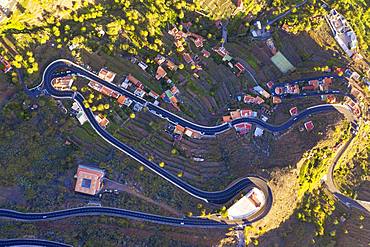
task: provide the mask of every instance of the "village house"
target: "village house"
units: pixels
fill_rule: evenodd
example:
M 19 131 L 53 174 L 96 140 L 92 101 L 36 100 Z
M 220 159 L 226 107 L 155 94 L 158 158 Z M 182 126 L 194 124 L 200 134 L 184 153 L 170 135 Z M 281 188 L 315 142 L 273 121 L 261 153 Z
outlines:
M 223 123 L 227 123 L 232 121 L 231 116 L 229 115 L 225 116 L 223 116 L 223 121 L 222 119 Z
M 162 79 L 163 78 L 167 75 L 167 73 L 163 68 L 162 66 L 158 66 L 156 73 L 155 79 L 156 78 L 158 80 Z
M 63 90 L 67 90 L 71 89 L 71 87 L 73 83 L 74 80 L 72 76 L 63 76 L 65 77 L 60 77 L 53 79 L 51 83 L 52 85 L 55 89 L 63 91 Z
M 182 136 L 185 132 L 186 128 L 185 130 L 185 127 L 182 126 L 177 124 L 174 129 L 174 133 Z
M 243 72 L 244 74 L 245 68 L 240 62 L 239 62 L 235 64 L 235 66 L 239 71 L 237 74 L 238 78 Z
M 265 90 L 261 87 L 260 86 L 257 86 L 253 87 L 253 90 L 261 95 L 266 98 L 270 98 L 271 95 Z
M 305 129 L 308 131 L 310 131 L 314 129 L 314 125 L 312 121 L 307 121 L 309 122 L 305 122 L 304 125 Z
M 231 110 L 230 115 L 233 120 L 236 119 L 237 119 L 241 117 L 240 111 L 238 110 L 234 111 L 232 111 Z
M 132 104 L 132 100 L 125 96 L 121 95 L 120 95 L 117 100 L 118 104 L 121 106 L 126 105 L 128 107 Z
M 106 81 L 112 83 L 116 75 L 116 73 L 109 71 L 103 68 L 99 71 L 98 77 Z
M 143 97 L 144 97 L 146 93 L 143 89 L 139 88 L 136 88 L 136 90 L 134 92 L 135 95 L 142 98 Z
M 3 67 L 2 69 L 1 67 L 1 71 L 4 73 L 5 73 L 9 72 L 12 68 L 10 63 L 6 60 L 5 59 L 4 57 L 0 56 L 0 62 L 2 63 Z
M 193 63 L 194 62 L 190 54 L 188 53 L 184 53 L 183 56 L 184 61 L 188 64 L 191 63 Z
M 296 107 L 292 107 L 289 111 L 289 112 L 291 116 L 295 116 L 298 115 L 298 108 Z
M 282 101 L 280 97 L 274 96 L 273 97 L 273 104 L 280 104 Z
M 151 90 L 148 95 L 153 98 L 156 99 L 158 99 L 159 95 L 155 92 L 152 90 Z
M 203 56 L 206 58 L 210 57 L 210 52 L 204 49 L 201 51 Z
M 103 170 L 96 168 L 89 167 L 81 165 L 79 165 L 75 176 L 76 180 L 75 191 L 81 193 L 87 194 L 90 195 L 95 195 L 101 191 L 103 184 L 103 179 L 105 175 L 105 173 Z
M 178 68 L 178 67 L 175 63 L 168 59 L 166 61 L 166 65 L 168 69 L 172 71 L 176 71 Z
M 166 60 L 167 59 L 163 56 L 159 54 L 155 57 L 154 61 L 159 65 L 163 64 Z
M 274 85 L 273 81 L 269 81 L 266 85 L 270 90 Z
M 141 61 L 138 63 L 138 65 L 141 69 L 145 71 L 148 67 L 149 66 L 145 63 Z
M 217 48 L 212 48 L 213 50 L 223 58 L 230 53 L 225 49 L 227 48 L 221 47 L 215 47 Z
M 137 79 L 133 76 L 130 73 L 127 77 L 126 75 L 125 83 L 131 82 L 135 87 L 142 89 L 144 88 L 143 84 Z
M 186 133 L 184 134 L 190 137 L 195 139 L 199 139 L 201 137 L 201 133 L 200 133 L 197 131 L 187 128 L 186 129 L 184 133 Z
M 104 116 L 102 115 L 104 114 L 97 114 L 99 115 L 95 115 L 95 118 L 99 125 L 105 129 L 109 123 L 109 120 Z
M 237 132 L 241 135 L 245 135 L 246 134 L 252 129 L 252 124 L 248 123 L 239 123 L 241 124 L 236 124 L 234 127 Z

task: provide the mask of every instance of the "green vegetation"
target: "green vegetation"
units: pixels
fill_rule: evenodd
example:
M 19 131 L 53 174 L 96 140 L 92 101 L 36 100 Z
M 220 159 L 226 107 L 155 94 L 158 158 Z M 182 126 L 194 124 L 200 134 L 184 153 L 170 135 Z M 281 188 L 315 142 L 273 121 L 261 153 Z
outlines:
M 324 189 L 315 189 L 311 193 L 306 195 L 301 203 L 301 207 L 297 214 L 297 218 L 302 221 L 312 223 L 316 226 L 316 236 L 320 236 L 324 235 L 325 231 L 325 223 L 328 217 L 332 214 L 335 209 L 335 202 L 332 196 L 325 193 Z M 334 221 L 338 221 L 336 218 Z
M 369 138 L 370 132 L 370 128 L 367 124 L 360 129 L 358 134 L 353 141 L 344 156 L 339 162 L 334 172 L 334 178 L 336 183 L 339 187 L 345 194 L 354 198 L 357 198 L 358 194 L 358 188 L 363 181 L 368 181 L 369 172 L 370 150 L 370 142 Z
M 370 46 L 370 10 L 366 1 L 360 0 L 337 0 L 335 1 L 328 1 L 330 8 L 334 8 L 344 15 L 351 25 L 357 36 L 361 50 L 368 55 Z M 306 4 L 298 9 L 293 9 L 290 15 L 280 20 L 280 24 L 287 24 L 289 27 L 289 32 L 296 33 L 303 31 L 315 30 L 324 23 L 323 17 L 327 14 L 326 10 L 322 7 L 322 2 L 315 0 L 308 0 Z M 273 14 L 277 15 L 302 1 L 292 0 L 274 0 L 272 3 Z
M 17 44 L 16 50 L 22 54 L 13 54 L 12 62 L 15 67 L 31 68 L 30 74 L 37 71 L 37 62 L 30 51 L 48 42 L 54 43 L 57 48 L 72 46 L 72 56 L 79 58 L 79 49 L 90 51 L 102 50 L 109 54 L 117 52 L 126 52 L 137 55 L 139 50 L 144 48 L 158 52 L 165 52 L 161 38 L 163 34 L 162 28 L 175 23 L 184 18 L 184 12 L 193 11 L 200 8 L 198 1 L 191 3 L 182 0 L 162 1 L 145 1 L 145 5 L 139 0 L 128 1 L 124 0 L 104 1 L 96 5 L 83 0 L 81 7 L 78 2 L 74 2 L 73 6 L 59 6 L 58 11 L 54 12 L 47 11 L 50 7 L 50 1 L 35 0 L 31 1 L 21 1 L 13 15 L 0 28 L 0 35 L 6 35 L 12 42 Z M 38 7 L 39 11 L 32 11 L 34 6 Z M 43 15 L 39 16 L 35 14 L 43 11 Z M 33 7 L 28 8 L 31 2 Z
M 299 183 L 300 187 L 298 193 L 299 198 L 307 192 L 307 191 L 311 191 L 316 188 L 319 183 L 322 176 L 326 173 L 329 166 L 333 160 L 335 153 L 334 147 L 336 147 L 341 143 L 345 141 L 350 137 L 349 124 L 348 122 L 343 122 L 342 124 L 336 127 L 334 132 L 330 138 L 327 139 L 328 143 L 324 143 L 304 154 L 305 160 L 300 170 L 299 179 Z
M 369 54 L 370 50 L 370 10 L 368 1 L 360 0 L 338 0 L 334 1 L 330 1 L 332 7 L 338 10 L 342 14 L 344 15 L 351 25 L 355 32 L 358 38 L 359 45 L 361 50 Z

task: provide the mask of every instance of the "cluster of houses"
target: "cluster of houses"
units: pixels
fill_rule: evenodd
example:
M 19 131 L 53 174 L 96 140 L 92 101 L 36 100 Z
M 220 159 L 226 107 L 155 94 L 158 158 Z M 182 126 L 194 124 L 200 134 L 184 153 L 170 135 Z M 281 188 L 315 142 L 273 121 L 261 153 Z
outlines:
M 314 129 L 314 125 L 312 121 L 311 120 L 304 123 L 305 130 L 306 129 L 308 131 L 310 131 Z M 290 116 L 293 117 L 297 115 L 298 115 L 298 108 L 294 106 L 295 107 L 292 107 L 289 111 Z
M 95 81 L 90 81 L 88 84 L 89 87 L 97 91 L 102 94 L 112 98 L 115 99 L 120 106 L 124 105 L 129 106 L 130 106 L 132 102 L 133 101 L 126 97 L 127 96 L 122 95 L 116 91 L 109 88 Z M 116 73 L 110 71 L 104 68 L 103 68 L 98 72 L 98 77 L 108 82 L 112 83 L 116 75 Z M 77 118 L 81 125 L 85 123 L 87 120 L 86 116 L 77 104 L 78 103 L 74 103 L 71 110 L 75 111 L 76 115 Z M 109 121 L 103 114 L 99 113 L 100 114 L 95 115 L 95 118 L 101 127 L 106 128 L 109 123 Z
M 2 65 L 0 70 L 4 73 L 5 73 L 9 72 L 12 68 L 11 65 L 4 57 L 0 56 L 0 61 Z
M 346 69 L 344 72 L 344 76 L 349 80 L 353 80 L 358 82 L 362 82 L 361 81 L 368 86 L 369 90 L 370 88 L 370 79 L 364 76 L 363 77 L 355 71 L 353 71 L 350 69 Z
M 185 39 L 189 38 L 194 44 L 197 48 L 199 48 L 203 47 L 205 41 L 203 37 L 197 34 L 190 32 L 184 32 L 176 27 L 175 27 L 168 31 L 168 33 L 175 38 L 175 45 L 177 48 L 179 52 L 181 52 L 185 50 L 185 48 L 183 44 Z
M 199 56 L 197 55 L 193 56 L 188 52 L 186 50 L 184 46 L 185 41 L 186 39 L 190 39 L 194 44 L 196 48 L 202 48 L 201 52 L 203 56 L 207 58 L 210 56 L 210 52 L 203 48 L 205 39 L 201 36 L 197 34 L 188 31 L 186 32 L 180 30 L 176 27 L 175 27 L 168 31 L 168 32 L 174 39 L 174 43 L 177 49 L 177 50 L 183 58 L 186 64 L 192 65 L 193 69 L 193 75 L 195 78 L 199 78 L 199 76 L 198 72 L 202 70 L 202 66 L 199 64 L 200 60 Z M 191 26 L 191 23 L 184 23 L 183 26 L 187 27 Z
M 227 64 L 232 70 L 234 74 L 239 77 L 242 73 L 244 73 L 246 69 L 245 68 L 241 63 L 236 61 L 230 54 L 226 49 L 225 47 L 221 46 L 219 47 L 215 47 L 211 49 L 218 54 L 220 56 L 221 56 L 223 62 Z
M 54 88 L 62 91 L 66 90 L 70 90 L 74 81 L 73 76 L 66 76 L 62 77 L 54 78 L 51 83 Z M 107 95 L 110 97 L 119 98 L 120 94 L 107 88 L 96 82 L 90 80 L 89 86 L 103 94 Z M 75 101 L 72 106 L 72 112 L 80 123 L 82 125 L 87 121 L 88 121 L 87 117 L 78 104 Z M 109 123 L 109 121 L 103 114 L 99 114 L 94 116 L 101 127 L 106 128 Z M 107 79 L 113 81 L 115 74 L 111 74 L 107 73 L 107 71 L 103 69 L 100 74 L 101 79 L 105 75 L 104 79 Z
M 176 140 L 181 140 L 183 135 L 185 135 L 189 137 L 198 139 L 202 136 L 200 132 L 193 130 L 189 128 L 186 128 L 178 124 L 177 125 L 173 127 L 173 131 L 174 137 Z
M 232 121 L 237 119 L 246 117 L 251 118 L 256 118 L 258 117 L 258 113 L 249 109 L 238 109 L 234 111 L 232 111 L 227 115 L 223 116 L 223 120 L 222 118 L 223 123 L 228 123 Z M 235 130 L 241 135 L 244 135 L 248 133 L 252 130 L 252 124 L 248 123 L 240 123 L 235 125 L 234 126 Z M 257 127 L 254 134 L 256 136 L 260 136 L 263 134 L 263 130 L 261 128 Z M 261 118 L 265 123 L 268 119 L 267 117 L 262 115 Z
M 87 117 L 79 105 L 75 102 L 74 102 L 71 108 L 73 114 L 74 114 L 81 125 L 88 121 Z M 109 121 L 103 114 L 99 113 L 100 114 L 94 115 L 94 116 L 96 120 L 101 127 L 106 128 L 109 123 Z
M 329 90 L 330 86 L 332 85 L 333 79 L 334 78 L 327 76 L 329 77 L 324 77 L 319 79 L 303 80 L 294 81 L 289 83 L 281 84 L 274 86 L 273 84 L 269 84 L 268 87 L 273 90 L 273 94 L 276 96 L 282 96 L 293 95 L 310 92 L 319 91 L 325 91 Z M 334 95 L 322 95 L 322 100 L 326 100 L 330 103 L 335 103 L 336 99 Z

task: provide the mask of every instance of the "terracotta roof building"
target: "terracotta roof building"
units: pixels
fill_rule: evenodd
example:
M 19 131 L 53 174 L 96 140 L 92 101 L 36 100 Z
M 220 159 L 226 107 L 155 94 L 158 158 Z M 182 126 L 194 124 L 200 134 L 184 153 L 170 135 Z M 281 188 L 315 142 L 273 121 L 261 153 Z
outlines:
M 176 134 L 182 135 L 185 131 L 185 128 L 184 127 L 180 125 L 176 125 L 174 131 L 175 135 Z
M 75 191 L 78 192 L 91 195 L 96 195 L 102 188 L 102 180 L 105 175 L 105 173 L 103 170 L 80 165 L 77 170 L 77 174 L 75 176 L 77 179 L 75 187 Z
M 316 89 L 317 89 L 319 85 L 319 81 L 317 80 L 310 80 L 309 83 L 309 85 L 313 86 L 315 90 Z
M 274 96 L 273 97 L 273 104 L 280 104 L 282 101 L 280 97 Z
M 95 118 L 101 127 L 106 128 L 106 127 L 109 123 L 109 120 L 101 114 L 97 114 L 99 115 L 95 115 Z
M 255 98 L 253 96 L 249 95 L 245 95 L 243 99 L 244 103 L 251 103 L 251 104 L 255 103 Z
M 113 81 L 116 75 L 116 73 L 109 71 L 105 69 L 101 69 L 98 75 L 99 77 L 100 78 L 106 81 L 111 82 Z
M 234 111 L 232 111 L 231 110 L 230 115 L 232 119 L 236 119 L 241 117 L 240 111 L 238 110 Z
M 123 105 L 124 101 L 125 103 L 126 97 L 121 95 L 120 97 L 119 95 L 119 99 L 118 97 L 117 102 L 121 105 Z
M 229 116 L 223 116 L 223 121 L 224 123 L 231 122 L 232 118 L 231 120 L 231 116 L 227 115 Z
M 130 81 L 131 83 L 137 87 L 142 89 L 143 87 L 143 85 L 140 81 L 130 74 L 126 77 L 126 80 Z
M 239 62 L 235 64 L 235 66 L 239 71 L 237 74 L 237 76 L 241 76 L 239 75 L 245 71 L 245 67 Z
M 155 79 L 156 78 L 158 80 L 162 79 L 163 78 L 167 75 L 167 73 L 163 68 L 162 66 L 158 66 L 156 73 Z

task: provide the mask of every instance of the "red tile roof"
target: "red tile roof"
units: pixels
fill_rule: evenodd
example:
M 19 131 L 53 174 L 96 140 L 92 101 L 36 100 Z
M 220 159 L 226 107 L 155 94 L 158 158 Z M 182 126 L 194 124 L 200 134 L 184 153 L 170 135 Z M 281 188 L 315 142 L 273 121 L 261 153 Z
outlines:
M 242 109 L 244 110 L 240 110 L 240 113 L 241 117 L 248 117 L 252 115 L 252 110 L 246 109 Z
M 267 84 L 267 86 L 270 90 L 273 86 L 275 84 L 271 81 L 270 80 Z
M 100 91 L 101 93 L 107 95 L 107 96 L 111 96 L 113 92 L 114 91 L 110 89 L 104 86 L 103 86 Z
M 249 95 L 245 95 L 243 100 L 244 100 L 245 103 L 254 103 L 255 102 L 255 98 L 253 96 Z
M 239 69 L 241 72 L 245 71 L 245 67 L 239 62 L 235 64 L 235 67 Z
M 327 85 L 331 85 L 332 83 L 332 78 L 328 77 L 327 77 L 323 79 L 323 82 Z
M 204 49 L 202 51 L 204 57 L 208 58 L 210 56 L 210 52 Z
M 109 82 L 112 82 L 114 79 L 116 75 L 116 73 L 109 71 L 105 69 L 101 69 L 98 75 L 100 78 Z
M 130 73 L 127 77 L 128 80 L 137 87 L 139 88 L 143 88 L 143 86 L 141 82 L 133 76 L 132 76 Z
M 167 73 L 163 68 L 162 66 L 158 66 L 158 67 L 155 78 L 158 80 L 159 80 L 167 75 Z
M 275 93 L 279 95 L 280 94 L 282 94 L 283 90 L 283 88 L 281 87 L 276 87 L 275 89 Z
M 185 131 L 185 127 L 184 127 L 180 125 L 176 125 L 175 128 L 174 133 L 179 134 L 183 134 Z
M 304 125 L 307 131 L 309 131 L 313 129 L 314 127 L 314 125 L 312 121 L 307 121 L 309 122 L 305 122 Z
M 298 110 L 297 107 L 294 107 L 290 109 L 289 112 L 291 116 L 294 116 L 298 114 Z
M 319 81 L 317 80 L 310 80 L 309 83 L 309 85 L 311 85 L 315 88 L 313 89 L 317 89 L 319 84 Z

